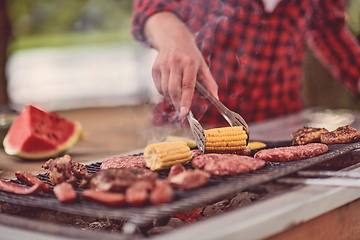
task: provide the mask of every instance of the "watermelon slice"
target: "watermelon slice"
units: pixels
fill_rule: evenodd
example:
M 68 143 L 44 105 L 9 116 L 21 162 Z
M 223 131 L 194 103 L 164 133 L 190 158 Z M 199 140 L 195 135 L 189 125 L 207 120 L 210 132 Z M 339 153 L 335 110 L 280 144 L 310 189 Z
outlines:
M 82 127 L 80 123 L 67 120 L 54 113 L 45 111 L 32 105 L 28 105 L 24 109 L 15 119 L 7 133 L 3 141 L 3 144 L 5 152 L 10 155 L 14 155 L 26 159 L 44 159 L 57 156 L 69 149 L 77 143 L 82 133 Z

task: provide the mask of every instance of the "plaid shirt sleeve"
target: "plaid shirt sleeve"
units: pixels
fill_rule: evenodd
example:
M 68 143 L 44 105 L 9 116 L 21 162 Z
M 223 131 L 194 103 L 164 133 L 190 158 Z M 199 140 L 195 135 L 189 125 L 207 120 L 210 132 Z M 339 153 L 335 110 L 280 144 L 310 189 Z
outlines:
M 178 5 L 178 1 L 174 0 L 133 0 L 133 10 L 134 10 L 132 18 L 132 33 L 135 39 L 142 43 L 146 43 L 146 38 L 143 32 L 143 27 L 148 18 L 157 13 L 167 11 L 177 14 Z
M 188 27 L 190 31 L 194 34 L 199 44 L 203 44 L 204 35 L 213 34 L 207 30 L 215 28 L 213 27 L 217 24 L 219 15 L 227 16 L 231 14 L 233 10 L 230 4 L 225 4 L 221 1 L 195 0 L 197 1 L 181 0 L 134 0 L 131 32 L 136 40 L 143 43 L 148 44 L 146 37 L 144 34 L 144 25 L 148 18 L 157 13 L 166 11 L 171 12 L 178 16 Z
M 318 58 L 323 62 L 334 75 L 338 79 L 353 93 L 358 93 L 359 91 L 357 87 L 358 82 L 360 79 L 360 50 L 356 39 L 348 29 L 345 22 L 344 1 L 334 0 L 320 0 L 311 20 L 308 32 L 309 34 L 309 44 Z

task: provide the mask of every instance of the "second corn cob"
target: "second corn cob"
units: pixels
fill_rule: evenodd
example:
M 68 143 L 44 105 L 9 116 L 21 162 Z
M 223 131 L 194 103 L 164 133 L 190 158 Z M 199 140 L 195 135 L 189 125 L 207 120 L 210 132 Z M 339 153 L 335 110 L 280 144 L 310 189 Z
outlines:
M 246 132 L 242 126 L 233 126 L 234 127 L 211 128 L 213 129 L 204 130 L 205 136 L 206 137 L 205 152 L 226 153 L 234 152 L 245 149 L 247 146 L 247 139 L 248 137 Z
M 192 153 L 186 142 L 179 141 L 177 142 L 164 142 L 151 144 L 146 147 L 144 151 L 144 156 L 146 164 L 152 171 L 157 170 L 166 169 L 177 163 L 185 164 L 192 159 Z

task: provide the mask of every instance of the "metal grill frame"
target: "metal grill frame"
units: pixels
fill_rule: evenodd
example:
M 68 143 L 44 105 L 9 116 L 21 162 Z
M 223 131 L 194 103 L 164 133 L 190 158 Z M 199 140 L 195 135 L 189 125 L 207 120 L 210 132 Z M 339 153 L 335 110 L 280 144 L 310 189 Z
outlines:
M 81 198 L 81 193 L 83 189 L 77 188 L 78 199 L 74 203 L 66 204 L 59 202 L 52 192 L 35 195 L 21 195 L 0 191 L 0 201 L 32 207 L 38 207 L 68 213 L 95 217 L 121 219 L 126 219 L 128 226 L 145 226 L 151 223 L 154 218 L 168 217 L 177 212 L 185 211 L 201 205 L 219 200 L 257 185 L 274 180 L 281 177 L 340 156 L 360 148 L 360 142 L 356 143 L 329 145 L 329 152 L 312 158 L 305 159 L 286 162 L 275 163 L 271 162 L 266 164 L 264 168 L 247 173 L 229 176 L 212 176 L 208 184 L 199 189 L 189 191 L 175 190 L 175 199 L 173 202 L 159 206 L 129 207 L 109 207 Z M 86 165 L 90 174 L 99 170 L 101 162 Z M 38 177 L 45 182 L 49 182 L 48 177 L 44 174 L 39 174 Z M 167 171 L 161 171 L 159 176 L 163 178 L 167 176 Z M 23 185 L 25 184 L 16 179 L 10 181 Z

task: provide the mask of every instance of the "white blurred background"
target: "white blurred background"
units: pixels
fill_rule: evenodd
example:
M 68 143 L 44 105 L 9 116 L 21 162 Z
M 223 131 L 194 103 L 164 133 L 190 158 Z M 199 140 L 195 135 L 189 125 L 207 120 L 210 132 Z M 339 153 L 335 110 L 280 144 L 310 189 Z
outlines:
M 18 51 L 11 56 L 8 63 L 9 94 L 14 108 L 19 111 L 27 104 L 31 103 L 49 110 L 61 110 L 75 108 L 127 105 L 133 105 L 152 102 L 156 102 L 159 96 L 153 84 L 151 76 L 151 68 L 155 52 L 136 44 L 122 44 L 108 43 L 109 44 L 86 45 L 51 48 L 41 48 L 22 50 Z
M 159 96 L 154 87 L 151 76 L 151 67 L 155 54 L 154 50 L 148 49 L 139 43 L 134 41 L 130 32 L 131 28 L 132 0 L 107 0 L 106 2 L 98 0 L 55 0 L 51 1 L 41 0 L 12 0 L 7 2 L 12 28 L 12 39 L 7 67 L 8 89 L 12 107 L 19 110 L 29 103 L 42 107 L 48 110 L 62 110 L 74 108 L 127 105 L 132 105 L 156 102 Z

